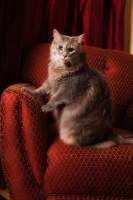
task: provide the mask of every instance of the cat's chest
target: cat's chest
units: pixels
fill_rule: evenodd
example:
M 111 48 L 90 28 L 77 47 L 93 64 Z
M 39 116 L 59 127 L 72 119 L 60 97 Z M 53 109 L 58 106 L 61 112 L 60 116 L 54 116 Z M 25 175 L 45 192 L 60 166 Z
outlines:
M 74 76 L 71 75 L 66 77 L 61 76 L 63 77 L 59 79 L 54 82 L 53 87 L 53 91 L 56 92 L 60 90 L 65 91 L 68 93 L 68 91 L 73 94 L 76 93 L 82 93 L 87 89 L 88 85 L 88 81 L 87 77 L 84 77 L 80 75 L 81 76 Z
M 68 73 L 67 75 L 62 74 L 59 76 L 52 74 L 50 77 L 50 83 L 52 91 L 51 90 L 52 95 L 60 91 L 63 91 L 63 94 L 66 90 L 66 93 L 73 94 L 77 94 L 82 95 L 86 90 L 89 87 L 91 78 L 90 72 L 87 70 L 81 70 L 81 71 L 73 73 Z

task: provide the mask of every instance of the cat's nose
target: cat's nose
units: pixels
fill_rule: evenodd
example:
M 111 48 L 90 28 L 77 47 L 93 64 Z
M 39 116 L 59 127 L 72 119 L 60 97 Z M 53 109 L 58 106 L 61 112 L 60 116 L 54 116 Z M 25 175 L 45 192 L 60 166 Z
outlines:
M 66 58 L 67 57 L 67 53 L 63 53 L 63 57 Z
M 66 61 L 67 59 L 67 55 L 63 55 L 62 60 Z

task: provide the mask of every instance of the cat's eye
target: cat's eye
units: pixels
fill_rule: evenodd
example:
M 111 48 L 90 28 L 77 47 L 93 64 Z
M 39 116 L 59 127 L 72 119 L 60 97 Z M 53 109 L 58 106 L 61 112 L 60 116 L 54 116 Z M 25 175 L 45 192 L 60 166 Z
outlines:
M 59 45 L 58 49 L 61 50 L 63 50 L 63 46 Z
M 74 48 L 68 48 L 69 53 L 70 52 L 73 52 L 74 50 Z

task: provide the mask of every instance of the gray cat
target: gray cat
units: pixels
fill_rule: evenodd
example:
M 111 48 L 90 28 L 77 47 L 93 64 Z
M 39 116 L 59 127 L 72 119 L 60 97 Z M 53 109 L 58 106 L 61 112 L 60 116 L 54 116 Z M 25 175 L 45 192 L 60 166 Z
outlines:
M 55 109 L 55 114 L 57 121 L 59 129 L 60 138 L 68 145 L 81 146 L 85 146 L 92 147 L 98 149 L 103 149 L 112 147 L 118 144 L 129 143 L 133 143 L 133 139 L 129 137 L 124 137 L 117 135 L 113 134 L 113 115 L 112 102 L 110 90 L 106 80 L 103 74 L 96 69 L 92 68 L 88 65 L 86 57 L 81 45 L 83 41 L 84 35 L 81 35 L 76 37 L 72 37 L 61 35 L 58 31 L 54 29 L 53 34 L 54 39 L 51 46 L 50 53 L 49 73 L 48 78 L 43 84 L 40 88 L 33 90 L 23 87 L 22 91 L 27 93 L 31 95 L 36 98 L 43 95 L 50 94 L 51 98 L 47 104 L 42 106 L 42 112 L 48 112 Z

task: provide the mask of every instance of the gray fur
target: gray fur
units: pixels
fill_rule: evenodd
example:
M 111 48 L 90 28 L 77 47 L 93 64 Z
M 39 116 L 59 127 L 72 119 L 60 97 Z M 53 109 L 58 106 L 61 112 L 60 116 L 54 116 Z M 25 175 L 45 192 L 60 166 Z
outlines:
M 28 93 L 36 98 L 42 96 L 46 94 L 50 94 L 51 98 L 47 104 L 42 106 L 42 112 L 48 112 L 55 109 L 55 115 L 58 123 L 59 129 L 60 137 L 66 144 L 78 146 L 86 146 L 93 147 L 97 149 L 101 149 L 108 148 L 115 146 L 118 144 L 129 143 L 133 143 L 133 138 L 124 138 L 124 137 L 115 135 L 112 130 L 113 126 L 113 114 L 111 94 L 106 80 L 103 74 L 97 70 L 89 66 L 87 62 L 85 54 L 81 46 L 83 39 L 83 35 L 72 37 L 61 35 L 57 30 L 53 30 L 53 36 L 54 38 L 51 47 L 50 54 L 49 73 L 48 78 L 44 84 L 39 88 L 35 90 L 31 90 L 27 88 L 22 88 L 22 92 L 23 91 Z

